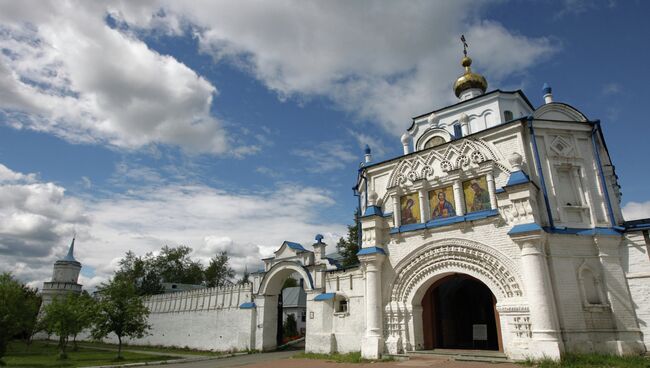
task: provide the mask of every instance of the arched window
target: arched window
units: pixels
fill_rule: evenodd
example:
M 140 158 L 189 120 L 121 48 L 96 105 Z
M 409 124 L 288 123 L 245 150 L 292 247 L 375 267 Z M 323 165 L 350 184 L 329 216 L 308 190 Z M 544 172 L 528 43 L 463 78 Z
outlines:
M 337 294 L 335 301 L 334 310 L 336 314 L 347 314 L 349 313 L 349 309 L 348 300 L 345 296 Z
M 504 113 L 504 122 L 507 122 L 513 120 L 513 115 L 512 111 L 508 110 L 505 110 Z
M 586 306 L 601 306 L 605 304 L 603 299 L 602 286 L 600 280 L 587 264 L 583 264 L 579 270 L 579 278 L 580 284 L 583 294 L 583 301 Z
M 446 143 L 445 139 L 443 137 L 437 136 L 435 136 L 431 138 L 425 143 L 424 148 L 425 149 L 440 145 Z

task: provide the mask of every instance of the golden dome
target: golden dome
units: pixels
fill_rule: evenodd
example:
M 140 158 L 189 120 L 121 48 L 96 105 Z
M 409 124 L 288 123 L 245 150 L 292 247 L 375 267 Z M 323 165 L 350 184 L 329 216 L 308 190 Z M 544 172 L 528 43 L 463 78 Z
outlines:
M 467 90 L 476 88 L 480 89 L 483 93 L 487 90 L 488 84 L 486 80 L 482 75 L 472 72 L 470 67 L 472 62 L 471 58 L 466 56 L 462 58 L 461 64 L 465 69 L 465 73 L 458 78 L 454 84 L 453 88 L 456 96 L 460 98 L 460 96 L 463 92 Z

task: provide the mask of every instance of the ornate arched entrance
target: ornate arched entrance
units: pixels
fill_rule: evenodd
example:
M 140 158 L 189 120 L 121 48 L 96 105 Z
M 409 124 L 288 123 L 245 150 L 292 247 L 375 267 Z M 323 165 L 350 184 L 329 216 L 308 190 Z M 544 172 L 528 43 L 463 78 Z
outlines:
M 257 310 L 257 319 L 255 344 L 256 349 L 265 351 L 274 350 L 277 346 L 278 338 L 282 320 L 280 298 L 282 294 L 282 288 L 285 280 L 296 272 L 303 280 L 302 284 L 306 292 L 314 291 L 313 279 L 309 271 L 299 263 L 292 261 L 282 261 L 273 265 L 265 274 L 262 280 L 257 294 L 255 298 L 255 302 Z
M 425 293 L 421 302 L 422 309 L 423 346 L 425 350 L 441 348 L 448 349 L 461 349 L 502 350 L 499 315 L 496 309 L 496 299 L 488 287 L 480 281 L 470 276 L 463 274 L 451 274 L 436 281 Z
M 473 281 L 466 284 L 470 291 L 480 291 L 483 296 L 481 300 L 485 301 L 489 295 L 493 298 L 492 303 L 493 313 L 498 304 L 519 303 L 523 292 L 516 265 L 507 257 L 495 249 L 480 243 L 461 239 L 446 239 L 424 245 L 396 265 L 394 278 L 390 287 L 391 299 L 385 310 L 386 329 L 385 336 L 390 352 L 409 350 L 418 350 L 433 347 L 433 332 L 424 332 L 434 328 L 432 319 L 435 312 L 429 309 L 425 316 L 425 308 L 432 308 L 426 303 L 435 303 L 432 293 L 450 293 L 461 299 L 459 303 L 471 301 L 463 287 L 447 283 L 455 276 Z M 501 321 L 495 317 L 493 332 L 501 327 Z M 455 341 L 443 331 L 442 341 Z M 497 349 L 503 346 L 497 338 Z M 438 329 L 445 328 L 443 322 Z M 439 289 L 442 285 L 446 285 L 444 289 Z

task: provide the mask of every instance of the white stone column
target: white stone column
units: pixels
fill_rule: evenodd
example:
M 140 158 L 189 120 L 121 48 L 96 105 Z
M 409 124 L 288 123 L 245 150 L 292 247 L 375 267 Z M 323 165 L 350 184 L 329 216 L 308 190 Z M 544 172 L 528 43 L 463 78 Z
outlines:
M 461 216 L 465 214 L 464 205 L 464 197 L 462 192 L 462 188 L 460 180 L 455 180 L 453 186 L 454 195 L 455 199 L 456 215 Z
M 496 191 L 493 173 L 491 172 L 490 172 L 486 174 L 486 178 L 488 189 L 490 201 L 491 209 L 497 209 Z
M 429 214 L 430 214 L 426 189 L 421 187 L 418 191 L 419 200 L 420 208 L 420 214 L 422 222 L 425 223 L 429 220 Z
M 393 215 L 394 227 L 396 228 L 400 226 L 401 224 L 400 212 L 401 210 L 399 200 L 399 194 L 396 192 L 391 195 L 393 203 Z
M 469 129 L 469 118 L 466 114 L 462 113 L 459 119 L 461 127 L 461 131 L 463 136 L 464 137 L 470 134 Z
M 513 240 L 520 246 L 522 269 L 525 270 L 522 275 L 530 311 L 531 329 L 533 340 L 530 353 L 532 358 L 548 358 L 559 360 L 564 347 L 560 339 L 555 302 L 553 297 L 546 255 L 544 251 L 544 235 L 536 232 L 513 236 Z
M 361 346 L 361 353 L 363 358 L 370 359 L 379 359 L 383 351 L 384 341 L 383 342 L 382 313 L 381 276 L 381 268 L 385 255 L 377 252 L 372 254 L 360 255 L 359 259 L 365 267 L 366 295 L 365 294 L 366 304 L 366 329 Z

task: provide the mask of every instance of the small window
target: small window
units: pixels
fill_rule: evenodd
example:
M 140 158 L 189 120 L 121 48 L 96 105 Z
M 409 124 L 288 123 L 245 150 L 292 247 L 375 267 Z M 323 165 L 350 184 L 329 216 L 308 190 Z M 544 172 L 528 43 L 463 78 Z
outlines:
M 504 112 L 504 118 L 505 122 L 507 122 L 513 120 L 513 115 L 512 111 L 506 110 Z
M 581 278 L 585 295 L 584 294 L 587 304 L 592 305 L 597 305 L 601 304 L 600 294 L 599 289 L 599 283 L 590 269 L 586 268 L 581 271 Z
M 339 299 L 336 306 L 336 313 L 347 313 L 348 311 L 348 303 L 347 299 Z
M 304 310 L 301 315 L 301 320 L 302 322 L 306 322 L 306 313 Z
M 445 139 L 442 137 L 438 136 L 434 136 L 425 143 L 424 149 L 425 149 L 437 146 L 445 143 Z
M 454 133 L 455 139 L 458 139 L 462 137 L 462 129 L 460 124 L 456 124 L 452 127 L 454 128 Z

